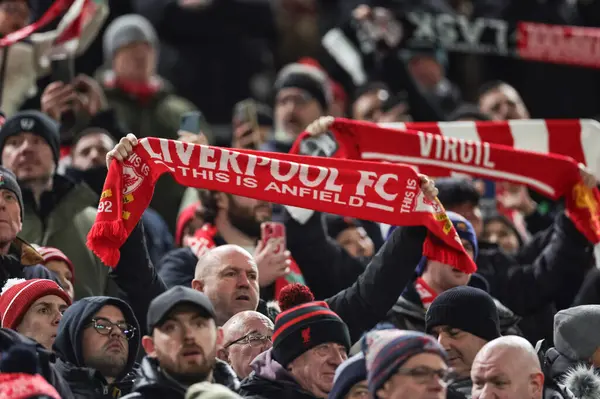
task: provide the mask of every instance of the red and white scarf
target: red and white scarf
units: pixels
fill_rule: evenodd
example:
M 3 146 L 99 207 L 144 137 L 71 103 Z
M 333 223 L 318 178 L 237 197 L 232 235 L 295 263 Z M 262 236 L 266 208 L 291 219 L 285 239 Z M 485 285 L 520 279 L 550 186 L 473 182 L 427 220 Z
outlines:
M 380 162 L 401 163 L 417 166 L 420 172 L 436 177 L 447 176 L 457 172 L 497 181 L 506 181 L 525 185 L 552 199 L 565 197 L 567 213 L 579 230 L 593 243 L 600 243 L 600 194 L 597 189 L 589 189 L 582 183 L 577 163 L 571 158 L 554 154 L 541 154 L 517 149 L 507 146 L 454 138 L 426 132 L 391 130 L 369 122 L 352 121 L 339 118 L 330 128 L 338 142 L 339 146 L 335 156 L 343 158 Z M 298 152 L 302 141 L 308 137 L 308 133 L 304 133 L 298 138 L 291 152 Z
M 428 201 L 421 190 L 418 176 L 412 168 L 404 165 L 388 165 L 379 163 L 303 156 L 255 151 L 237 151 L 218 147 L 204 146 L 157 138 L 143 138 L 134 149 L 134 153 L 123 163 L 113 161 L 110 166 L 99 205 L 96 220 L 88 236 L 87 246 L 107 265 L 114 267 L 119 261 L 119 249 L 137 223 L 150 202 L 157 179 L 164 173 L 169 173 L 182 185 L 219 191 L 302 208 L 398 225 L 425 225 L 430 233 L 423 246 L 423 254 L 429 258 L 450 265 L 468 273 L 476 271 L 475 264 L 465 251 L 455 230 L 438 200 Z

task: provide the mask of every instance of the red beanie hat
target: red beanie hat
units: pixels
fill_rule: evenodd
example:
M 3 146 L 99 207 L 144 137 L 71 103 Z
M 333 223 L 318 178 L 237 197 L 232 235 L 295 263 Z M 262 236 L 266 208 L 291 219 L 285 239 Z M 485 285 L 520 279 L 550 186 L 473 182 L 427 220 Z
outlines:
M 32 397 L 42 396 L 54 399 L 60 399 L 60 396 L 54 387 L 49 383 L 39 374 L 34 375 L 19 373 L 0 373 L 0 397 L 4 399 L 28 399 Z
M 70 260 L 62 251 L 57 248 L 51 247 L 36 247 L 37 250 L 44 260 L 44 266 L 47 262 L 54 261 L 62 261 L 66 263 L 71 273 L 72 277 L 72 282 L 76 281 L 75 280 L 75 276 L 73 264 Z
M 47 295 L 55 295 L 63 299 L 70 306 L 71 300 L 69 296 L 58 284 L 51 280 L 43 279 L 34 279 L 30 280 L 18 279 L 9 279 L 5 285 L 0 296 L 0 327 L 4 328 L 15 329 L 18 324 L 31 305 L 38 299 Z

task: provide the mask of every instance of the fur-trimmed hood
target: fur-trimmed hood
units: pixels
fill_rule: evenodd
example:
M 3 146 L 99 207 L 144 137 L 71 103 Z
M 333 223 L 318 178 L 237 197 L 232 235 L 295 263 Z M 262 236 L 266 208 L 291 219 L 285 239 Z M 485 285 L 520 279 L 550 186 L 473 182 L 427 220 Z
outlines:
M 600 375 L 596 374 L 593 368 L 589 366 L 581 364 L 569 369 L 565 374 L 562 380 L 562 382 L 572 393 L 577 399 L 596 399 L 600 398 Z

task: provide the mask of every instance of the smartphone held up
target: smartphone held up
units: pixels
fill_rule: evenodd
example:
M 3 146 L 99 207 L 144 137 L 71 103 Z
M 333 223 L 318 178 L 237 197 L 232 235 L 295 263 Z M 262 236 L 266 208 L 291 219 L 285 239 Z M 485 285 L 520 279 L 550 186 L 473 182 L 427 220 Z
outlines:
M 269 242 L 273 242 L 277 245 L 275 245 L 274 253 L 278 254 L 283 253 L 286 249 L 286 235 L 285 226 L 283 223 L 275 222 L 266 222 L 261 224 L 261 241 L 265 247 Z

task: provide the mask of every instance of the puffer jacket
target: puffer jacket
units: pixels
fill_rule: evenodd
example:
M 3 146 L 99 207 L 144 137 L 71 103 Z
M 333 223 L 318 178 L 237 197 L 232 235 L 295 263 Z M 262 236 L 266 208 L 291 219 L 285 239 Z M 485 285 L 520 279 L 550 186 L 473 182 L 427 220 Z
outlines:
M 153 358 L 146 357 L 142 360 L 132 392 L 121 399 L 184 399 L 188 386 L 182 384 L 161 370 L 157 360 Z M 213 382 L 219 384 L 226 386 L 235 392 L 239 387 L 239 381 L 232 368 L 226 363 L 217 359 L 213 372 Z

